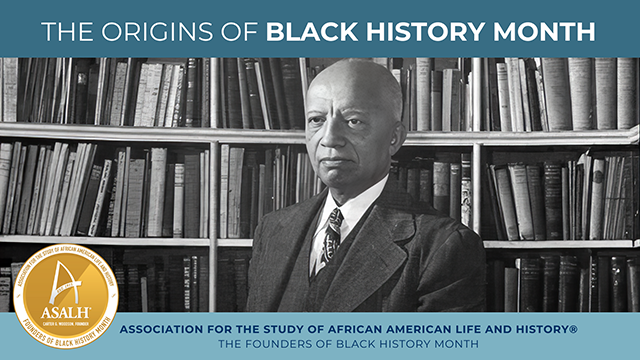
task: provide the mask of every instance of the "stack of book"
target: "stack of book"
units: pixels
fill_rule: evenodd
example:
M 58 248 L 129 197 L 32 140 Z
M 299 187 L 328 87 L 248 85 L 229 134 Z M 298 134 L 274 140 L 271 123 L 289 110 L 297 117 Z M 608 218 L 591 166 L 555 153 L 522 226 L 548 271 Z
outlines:
M 483 96 L 484 126 L 487 130 L 502 131 L 541 131 L 629 129 L 638 124 L 638 58 L 511 58 L 497 59 L 484 59 Z
M 411 195 L 416 200 L 428 203 L 437 210 L 461 222 L 467 226 L 471 226 L 473 215 L 472 208 L 473 198 L 471 185 L 471 153 L 456 153 L 438 152 L 432 157 L 415 157 L 408 160 L 393 162 L 390 174 L 391 178 L 398 181 L 399 185 Z
M 121 256 L 119 253 L 111 263 L 118 285 L 120 297 L 118 311 L 141 312 L 209 312 L 209 256 L 199 251 L 186 251 L 182 250 L 174 251 L 126 249 Z
M 640 259 L 636 256 L 612 255 L 592 255 L 581 263 L 576 255 L 558 255 L 548 254 L 538 256 L 534 255 L 510 260 L 500 259 L 488 261 L 487 272 L 487 306 L 489 311 L 505 312 L 640 312 Z
M 10 259 L 0 259 L 0 312 L 6 312 L 13 311 L 13 288 L 17 277 L 24 262 L 18 261 L 13 261 Z
M 302 73 L 307 71 L 306 66 L 302 67 L 298 58 L 226 58 L 224 59 L 211 59 L 211 88 L 212 118 L 211 123 L 213 127 L 245 129 L 304 129 L 305 121 L 303 93 L 306 89 L 306 79 L 303 80 Z
M 220 194 L 219 229 L 221 238 L 251 238 L 258 221 L 265 214 L 307 199 L 322 190 L 322 184 L 314 173 L 306 152 L 300 148 L 288 146 L 260 149 L 231 146 L 223 143 L 221 151 Z
M 410 59 L 402 59 L 402 63 L 392 62 L 388 66 L 401 85 L 404 101 L 402 120 L 408 131 L 472 131 L 471 108 L 471 87 L 470 83 L 471 75 L 470 69 L 465 59 L 451 58 L 422 58 Z
M 246 305 L 248 292 L 248 268 L 251 255 L 251 249 L 233 248 L 225 248 L 220 250 L 218 257 L 218 271 L 217 275 L 219 288 L 224 290 L 218 291 L 216 297 L 216 312 L 237 312 L 244 311 Z
M 635 240 L 638 235 L 636 210 L 638 205 L 638 156 L 630 153 L 609 153 L 594 155 L 587 151 L 577 159 L 563 162 L 550 161 L 538 164 L 511 163 L 504 165 L 491 165 L 487 167 L 488 172 L 490 199 L 496 224 L 498 240 L 619 240 L 624 239 Z
M 165 147 L 142 149 L 129 147 L 113 148 L 92 143 L 25 144 L 16 142 L 0 144 L 0 234 L 11 235 L 71 236 L 69 235 L 128 237 L 181 237 L 196 238 L 208 236 L 209 178 L 209 151 L 194 149 L 169 150 Z

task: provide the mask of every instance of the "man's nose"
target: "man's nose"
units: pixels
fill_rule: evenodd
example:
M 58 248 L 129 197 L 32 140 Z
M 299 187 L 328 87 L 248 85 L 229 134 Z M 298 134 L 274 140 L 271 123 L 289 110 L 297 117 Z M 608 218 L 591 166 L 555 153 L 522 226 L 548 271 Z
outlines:
M 344 120 L 338 116 L 329 118 L 325 122 L 322 130 L 323 132 L 322 139 L 320 143 L 322 146 L 331 148 L 340 147 L 345 145 L 344 132 Z

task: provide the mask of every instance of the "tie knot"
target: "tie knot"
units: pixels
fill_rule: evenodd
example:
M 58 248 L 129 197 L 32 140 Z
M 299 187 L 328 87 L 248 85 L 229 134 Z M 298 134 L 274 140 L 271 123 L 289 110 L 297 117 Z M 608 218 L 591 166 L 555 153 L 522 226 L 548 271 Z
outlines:
M 343 220 L 343 216 L 339 208 L 335 208 L 331 213 L 329 217 L 329 220 L 330 224 L 338 228 L 340 227 Z

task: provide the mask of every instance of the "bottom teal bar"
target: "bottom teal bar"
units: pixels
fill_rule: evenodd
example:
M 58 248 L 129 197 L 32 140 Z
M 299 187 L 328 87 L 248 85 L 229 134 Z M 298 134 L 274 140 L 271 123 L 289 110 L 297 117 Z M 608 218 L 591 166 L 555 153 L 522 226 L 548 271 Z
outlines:
M 448 359 L 535 359 L 564 357 L 586 359 L 599 359 L 629 355 L 635 359 L 640 352 L 637 341 L 640 313 L 604 313 L 600 314 L 568 313 L 404 313 L 384 314 L 362 313 L 349 314 L 335 313 L 282 313 L 278 314 L 254 313 L 118 313 L 109 328 L 99 339 L 86 346 L 70 350 L 62 350 L 46 347 L 35 340 L 22 328 L 14 313 L 1 313 L 0 318 L 0 358 L 6 359 L 42 357 L 48 359 L 132 359 L 137 358 L 164 359 L 196 356 L 200 359 L 324 359 L 328 357 L 333 360 L 342 359 L 365 358 L 370 360 L 397 357 Z

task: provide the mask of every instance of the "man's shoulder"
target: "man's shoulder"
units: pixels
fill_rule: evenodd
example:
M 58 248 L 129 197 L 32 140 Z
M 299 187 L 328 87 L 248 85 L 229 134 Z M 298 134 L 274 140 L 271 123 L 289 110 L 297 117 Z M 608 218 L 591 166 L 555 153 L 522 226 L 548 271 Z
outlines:
M 307 216 L 318 211 L 318 207 L 322 204 L 327 192 L 323 192 L 303 201 L 294 204 L 274 211 L 266 215 L 262 218 L 262 222 L 267 222 L 287 220 Z
M 405 212 L 412 215 L 413 217 L 418 231 L 426 231 L 442 233 L 450 233 L 460 231 L 465 232 L 471 230 L 460 222 L 441 212 L 433 208 L 430 204 L 423 202 L 413 202 L 404 207 L 394 208 L 398 211 Z

